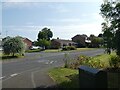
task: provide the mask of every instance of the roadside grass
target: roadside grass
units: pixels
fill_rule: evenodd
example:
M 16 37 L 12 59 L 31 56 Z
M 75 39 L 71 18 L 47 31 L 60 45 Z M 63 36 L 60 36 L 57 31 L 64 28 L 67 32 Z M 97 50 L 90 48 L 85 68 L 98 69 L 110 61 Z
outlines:
M 99 48 L 77 48 L 77 50 L 73 50 L 63 51 L 60 49 L 47 49 L 42 52 L 67 52 L 80 51 L 84 51 L 91 50 L 95 50 Z
M 103 68 L 107 68 L 110 67 L 109 60 L 110 60 L 110 56 L 113 55 L 117 55 L 115 54 L 117 53 L 113 52 L 109 55 L 110 54 L 105 54 L 97 55 L 94 57 L 93 57 L 92 61 L 99 60 L 100 62 L 100 64 L 104 65 Z
M 62 68 L 54 68 L 49 71 L 49 74 L 52 79 L 57 83 L 58 88 L 79 88 L 79 77 L 78 73 L 79 75 L 78 69 L 64 68 L 60 67 Z M 120 81 L 119 75 L 120 77 L 120 73 L 110 72 L 108 70 L 108 88 L 119 88 L 120 86 L 119 79 Z M 92 58 L 92 62 L 93 61 L 99 60 L 101 65 L 101 63 L 104 64 L 103 68 L 98 68 L 100 69 L 104 69 L 110 67 L 109 63 L 110 55 L 106 54 L 101 54 L 103 55 L 98 55 Z M 111 54 L 111 55 L 115 55 L 115 52 L 114 52 L 112 53 Z
M 1 60 L 7 60 L 17 58 L 22 58 L 25 57 L 18 54 L 13 55 L 15 56 L 10 55 L 6 55 L 2 53 L 0 56 Z
M 0 52 L 0 57 L 1 57 L 3 53 L 2 52 L 1 50 Z
M 100 49 L 98 48 L 77 48 L 76 52 L 77 51 L 82 51 L 93 50 Z
M 49 76 L 57 83 L 57 87 L 60 88 L 79 88 L 78 75 L 78 70 L 71 69 L 59 67 L 60 68 L 54 68 L 49 71 Z
M 45 53 L 50 52 L 52 52 L 50 53 L 55 52 L 61 52 L 61 50 L 59 49 L 47 49 L 42 52 L 47 52 Z
M 28 53 L 39 52 L 42 50 L 38 49 L 34 49 L 32 50 L 27 50 L 24 52 Z

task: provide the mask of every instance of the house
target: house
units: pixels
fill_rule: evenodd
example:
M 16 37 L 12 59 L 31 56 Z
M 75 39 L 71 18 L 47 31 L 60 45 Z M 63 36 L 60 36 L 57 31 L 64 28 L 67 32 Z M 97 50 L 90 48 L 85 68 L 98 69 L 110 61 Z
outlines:
M 76 46 L 76 43 L 70 40 L 58 39 L 52 39 L 51 42 L 51 48 L 52 48 L 56 49 L 61 48 L 65 46 Z
M 31 49 L 32 45 L 32 41 L 30 39 L 26 38 L 22 38 L 22 39 L 26 46 L 26 49 Z
M 84 35 L 79 35 L 79 34 L 75 36 L 72 38 L 72 41 L 78 43 L 78 47 L 85 47 L 92 42 L 90 40 L 89 41 L 87 35 L 83 34 Z

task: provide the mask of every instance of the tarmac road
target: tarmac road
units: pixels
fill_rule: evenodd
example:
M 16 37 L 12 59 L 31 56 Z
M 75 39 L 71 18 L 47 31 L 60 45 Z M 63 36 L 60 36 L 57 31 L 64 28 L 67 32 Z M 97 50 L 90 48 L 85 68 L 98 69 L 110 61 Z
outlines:
M 48 87 L 52 85 L 55 85 L 55 82 L 51 79 L 47 73 L 49 69 L 53 68 L 54 67 L 59 67 L 63 65 L 64 65 L 64 63 L 65 53 L 67 53 L 69 59 L 70 58 L 76 58 L 76 56 L 82 55 L 93 56 L 98 55 L 104 53 L 104 50 L 102 49 L 98 49 L 96 50 L 84 51 L 80 52 L 76 51 L 72 52 L 63 52 L 51 53 L 40 52 L 36 53 L 26 53 L 24 58 L 15 59 L 8 61 L 3 62 L 2 65 L 2 77 L 0 77 L 0 80 L 2 80 L 2 88 L 31 88 L 44 87 L 44 88 Z

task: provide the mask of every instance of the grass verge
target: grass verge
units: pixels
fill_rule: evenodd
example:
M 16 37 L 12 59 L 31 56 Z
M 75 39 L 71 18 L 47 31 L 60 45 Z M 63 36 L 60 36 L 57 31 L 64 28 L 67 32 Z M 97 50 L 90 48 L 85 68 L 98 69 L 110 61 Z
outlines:
M 84 51 L 91 50 L 95 50 L 99 48 L 77 48 L 77 50 L 75 50 L 63 51 L 60 49 L 48 49 L 43 52 L 67 52 L 80 51 Z
M 61 50 L 59 49 L 47 49 L 42 52 L 52 52 L 50 53 L 55 52 L 61 52 Z
M 6 55 L 2 54 L 0 56 L 1 59 L 0 60 L 7 60 L 16 58 L 20 58 L 25 57 L 18 54 L 13 55 L 15 56 L 10 55 Z
M 99 48 L 77 48 L 77 51 L 84 51 L 91 50 L 95 50 Z
M 28 50 L 25 52 L 29 53 L 38 52 L 42 51 L 39 49 L 34 49 L 32 50 Z
M 50 77 L 56 82 L 58 87 L 61 88 L 79 88 L 79 87 L 78 83 L 79 85 L 78 80 L 78 70 L 71 69 L 65 68 L 60 68 L 62 67 L 58 68 L 54 68 L 51 70 L 49 72 Z

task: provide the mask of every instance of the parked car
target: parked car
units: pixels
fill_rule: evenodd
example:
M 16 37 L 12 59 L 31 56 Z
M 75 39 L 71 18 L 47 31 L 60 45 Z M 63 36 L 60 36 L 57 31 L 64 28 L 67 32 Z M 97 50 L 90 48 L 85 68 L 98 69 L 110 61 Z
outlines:
M 39 46 L 32 46 L 31 49 L 43 49 Z

